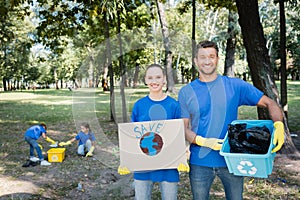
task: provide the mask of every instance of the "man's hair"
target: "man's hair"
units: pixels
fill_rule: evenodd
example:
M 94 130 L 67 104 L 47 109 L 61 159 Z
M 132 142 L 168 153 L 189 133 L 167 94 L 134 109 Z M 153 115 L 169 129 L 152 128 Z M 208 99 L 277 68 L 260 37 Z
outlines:
M 47 127 L 45 123 L 41 123 L 40 126 L 43 126 L 46 131 L 47 129 Z
M 214 48 L 216 51 L 218 57 L 218 52 L 219 50 L 217 44 L 214 42 L 206 40 L 199 42 L 196 47 L 195 56 L 196 58 L 199 50 L 199 49 L 204 48 Z

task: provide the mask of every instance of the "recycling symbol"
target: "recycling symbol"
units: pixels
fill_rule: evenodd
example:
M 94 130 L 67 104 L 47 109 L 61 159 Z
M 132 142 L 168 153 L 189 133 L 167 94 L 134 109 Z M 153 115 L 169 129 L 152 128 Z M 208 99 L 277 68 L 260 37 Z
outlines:
M 51 159 L 54 161 L 58 161 L 58 156 L 56 155 L 52 155 Z
M 241 161 L 237 167 L 237 169 L 238 169 L 240 173 L 245 174 L 253 175 L 256 174 L 257 170 L 257 168 L 253 166 L 253 164 L 249 161 Z

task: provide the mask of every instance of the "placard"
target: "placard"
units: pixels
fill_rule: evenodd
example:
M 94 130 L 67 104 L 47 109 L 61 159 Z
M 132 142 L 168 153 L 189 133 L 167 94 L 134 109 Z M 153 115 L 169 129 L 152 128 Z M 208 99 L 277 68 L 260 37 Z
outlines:
M 162 169 L 168 169 L 177 168 L 180 163 L 187 164 L 187 158 L 185 141 L 184 130 L 184 123 L 182 119 L 175 119 L 171 120 L 147 121 L 141 122 L 119 123 L 118 126 L 120 157 L 120 167 L 127 167 L 131 171 L 140 171 Z

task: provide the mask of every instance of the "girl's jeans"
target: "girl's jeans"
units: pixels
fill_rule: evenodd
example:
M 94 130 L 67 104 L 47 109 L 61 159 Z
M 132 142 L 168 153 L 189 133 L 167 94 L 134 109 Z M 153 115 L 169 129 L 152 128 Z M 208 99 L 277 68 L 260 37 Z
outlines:
M 151 200 L 151 195 L 153 186 L 153 182 L 148 180 L 138 180 L 134 179 L 135 193 L 135 200 Z M 161 194 L 162 200 L 177 200 L 177 196 L 178 184 L 177 182 L 168 182 L 164 181 L 159 183 Z
M 33 157 L 34 155 L 34 149 L 35 149 L 37 153 L 40 160 L 44 160 L 44 159 L 41 148 L 39 146 L 37 142 L 38 141 L 27 136 L 25 136 L 25 140 L 30 146 L 30 157 Z
M 243 200 L 243 188 L 244 178 L 241 176 L 236 176 L 232 174 L 228 171 L 227 167 L 215 167 L 217 168 L 210 167 L 206 167 L 194 165 L 190 164 L 190 182 L 194 200 L 209 200 L 209 192 L 214 179 L 216 175 L 220 178 L 224 187 L 226 198 L 228 200 Z
M 88 139 L 85 144 L 82 144 L 78 146 L 77 153 L 80 155 L 85 155 L 85 151 L 87 151 L 87 152 L 91 149 L 92 145 L 92 144 L 91 140 Z

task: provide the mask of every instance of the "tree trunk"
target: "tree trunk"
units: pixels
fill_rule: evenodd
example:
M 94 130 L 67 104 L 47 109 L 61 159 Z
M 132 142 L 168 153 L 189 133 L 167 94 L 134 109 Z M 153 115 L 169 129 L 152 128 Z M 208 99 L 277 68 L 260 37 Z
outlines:
M 3 85 L 4 91 L 7 91 L 7 85 L 6 78 L 4 76 L 2 80 L 3 80 L 2 83 L 3 81 Z
M 104 63 L 103 70 L 103 76 L 102 83 L 103 91 L 109 91 L 108 84 L 108 63 Z M 107 59 L 106 57 L 105 59 Z
M 216 25 L 218 18 L 218 10 L 220 9 L 216 9 L 215 11 L 212 25 L 209 31 L 210 35 L 209 36 L 209 40 L 213 40 L 211 39 L 216 35 L 214 33 Z
M 60 88 L 63 89 L 63 79 L 61 77 L 60 82 Z
M 280 56 L 281 60 L 280 65 L 281 77 L 280 81 L 281 85 L 280 89 L 281 93 L 281 105 L 284 111 L 286 117 L 288 117 L 288 113 L 287 94 L 287 84 L 286 65 L 286 38 L 285 15 L 285 11 L 284 0 L 279 0 L 280 20 Z
M 89 62 L 88 77 L 89 77 L 88 80 L 88 87 L 92 88 L 95 87 L 94 72 L 94 58 L 93 53 L 89 45 L 86 46 L 88 47 L 86 47 L 88 51 L 89 58 Z
M 227 31 L 228 36 L 226 48 L 226 54 L 224 70 L 224 75 L 226 76 L 233 77 L 235 76 L 233 67 L 235 59 L 235 55 L 236 39 L 236 35 L 235 26 L 237 25 L 237 21 L 235 15 L 236 14 L 231 11 L 229 11 L 228 16 L 228 33 Z
M 170 41 L 168 27 L 164 11 L 163 4 L 158 0 L 156 0 L 159 17 L 161 25 L 162 33 L 163 37 L 163 41 L 165 50 L 165 61 L 167 80 L 167 91 L 171 93 L 174 93 L 175 91 L 175 85 L 173 76 L 172 61 L 172 53 L 170 49 Z
M 273 76 L 273 72 L 271 67 L 270 60 L 266 46 L 266 41 L 264 37 L 263 29 L 260 21 L 258 9 L 258 4 L 257 0 L 236 0 L 237 7 L 239 15 L 239 21 L 247 54 L 247 60 L 249 65 L 250 71 L 254 86 L 261 90 L 268 96 L 276 101 L 281 108 L 280 103 L 277 87 L 276 87 Z M 290 136 L 286 118 L 284 117 L 284 122 L 286 129 L 286 140 L 285 144 L 282 149 L 282 153 L 296 153 L 297 150 Z M 267 109 L 258 109 L 258 113 L 259 119 L 268 119 L 269 117 Z M 281 109 L 283 114 L 282 107 Z
M 58 81 L 57 72 L 56 68 L 54 68 L 54 76 L 55 82 L 55 86 L 57 90 L 59 89 L 58 85 Z
M 133 80 L 133 88 L 136 88 L 138 85 L 138 79 L 140 68 L 139 64 L 137 63 L 136 62 L 135 69 Z
M 127 115 L 126 100 L 124 88 L 125 86 L 125 79 L 126 69 L 124 68 L 123 61 L 123 54 L 122 45 L 121 30 L 121 26 L 120 11 L 118 7 L 117 10 L 117 19 L 118 27 L 117 25 L 118 33 L 119 49 L 120 53 L 119 57 L 120 75 L 121 79 L 120 88 L 120 92 L 122 104 L 122 122 L 127 122 Z
M 114 87 L 114 79 L 112 63 L 111 49 L 110 39 L 109 26 L 107 16 L 107 14 L 105 10 L 103 15 L 105 26 L 104 31 L 106 42 L 106 54 L 108 66 L 110 81 L 110 89 L 109 87 L 110 95 L 110 110 L 111 114 L 110 117 L 111 121 L 115 121 L 115 106 Z
M 192 69 L 191 67 L 192 71 L 192 80 L 195 80 L 197 77 L 197 71 L 196 66 L 194 62 L 196 46 L 195 36 L 196 22 L 196 5 L 195 1 L 197 0 L 192 0 Z

